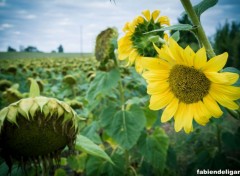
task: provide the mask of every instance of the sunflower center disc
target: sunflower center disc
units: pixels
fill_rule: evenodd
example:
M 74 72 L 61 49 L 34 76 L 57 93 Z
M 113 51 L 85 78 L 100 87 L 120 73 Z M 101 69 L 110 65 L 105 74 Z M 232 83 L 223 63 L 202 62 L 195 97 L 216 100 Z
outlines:
M 159 36 L 162 38 L 164 37 L 164 32 L 162 31 L 158 31 L 147 34 L 144 33 L 157 29 L 161 28 L 161 24 L 159 22 L 155 23 L 152 18 L 150 21 L 146 21 L 146 19 L 144 22 L 137 25 L 134 32 L 131 37 L 131 40 L 133 44 L 133 46 L 137 51 L 140 56 L 149 57 L 153 57 L 157 56 L 157 53 L 152 43 L 153 42 L 149 40 L 149 37 L 158 35 Z M 154 44 L 160 48 L 162 47 L 162 43 L 158 42 L 154 42 L 156 43 Z
M 181 65 L 176 65 L 171 69 L 169 77 L 169 81 L 170 87 L 175 96 L 181 101 L 187 104 L 197 102 L 201 100 L 208 94 L 210 87 L 210 82 L 206 76 L 205 77 L 204 73 L 194 68 Z

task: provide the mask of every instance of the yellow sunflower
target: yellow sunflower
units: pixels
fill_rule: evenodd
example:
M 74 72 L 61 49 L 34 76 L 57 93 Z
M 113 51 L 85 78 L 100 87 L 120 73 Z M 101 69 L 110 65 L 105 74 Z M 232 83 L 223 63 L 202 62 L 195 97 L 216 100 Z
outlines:
M 119 39 L 118 44 L 118 54 L 119 60 L 127 60 L 128 65 L 132 65 L 134 62 L 136 70 L 140 73 L 142 71 L 141 58 L 142 57 L 153 57 L 157 56 L 157 53 L 153 46 L 152 41 L 148 39 L 152 36 L 158 36 L 163 39 L 167 39 L 167 34 L 166 34 L 162 31 L 154 32 L 146 34 L 144 33 L 151 31 L 162 28 L 165 25 L 169 25 L 169 19 L 167 16 L 163 16 L 159 17 L 160 11 L 155 9 L 151 14 L 149 10 L 146 10 L 142 12 L 142 16 L 138 16 L 131 22 L 127 22 L 124 27 L 123 30 L 125 32 L 125 36 Z M 163 44 L 161 41 L 155 43 L 155 45 L 161 48 Z
M 206 124 L 212 116 L 216 118 L 220 117 L 223 113 L 219 105 L 235 111 L 240 106 L 234 101 L 240 98 L 240 88 L 232 85 L 238 80 L 239 76 L 238 74 L 229 72 L 218 72 L 223 68 L 226 63 L 228 55 L 226 52 L 220 55 L 214 57 L 207 61 L 206 51 L 203 47 L 195 53 L 189 46 L 184 49 L 179 46 L 171 37 L 169 40 L 169 45 L 165 45 L 160 49 L 155 47 L 158 53 L 158 58 L 142 58 L 142 63 L 146 70 L 143 74 L 143 76 L 146 80 L 148 84 L 147 91 L 151 95 L 149 108 L 155 110 L 164 109 L 162 114 L 161 121 L 164 122 L 169 121 L 173 116 L 175 120 L 174 126 L 176 133 L 177 132 L 184 128 L 185 132 L 188 133 L 193 130 L 192 123 L 193 119 L 198 123 L 202 125 Z

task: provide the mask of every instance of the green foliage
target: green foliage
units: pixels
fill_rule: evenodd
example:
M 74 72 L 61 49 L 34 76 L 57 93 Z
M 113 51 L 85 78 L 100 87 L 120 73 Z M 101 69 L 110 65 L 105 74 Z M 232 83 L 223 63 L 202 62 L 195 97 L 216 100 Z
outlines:
M 96 73 L 96 77 L 94 79 L 91 83 L 86 96 L 87 100 L 91 101 L 95 99 L 97 96 L 101 94 L 103 96 L 109 93 L 109 91 L 113 88 L 117 86 L 120 76 L 119 70 L 117 69 L 113 69 L 109 72 L 105 72 L 99 71 Z
M 66 55 L 65 59 L 62 54 L 61 58 L 52 58 L 48 55 L 46 59 L 14 59 L 10 60 L 2 59 L 0 66 L 1 71 L 0 76 L 0 80 L 7 80 L 18 84 L 0 91 L 0 95 L 8 91 L 9 96 L 13 90 L 18 92 L 23 97 L 29 97 L 28 89 L 29 85 L 27 79 L 30 77 L 37 81 L 38 79 L 42 81 L 44 88 L 41 95 L 55 97 L 69 103 L 76 112 L 79 118 L 79 132 L 78 137 L 75 147 L 75 151 L 69 154 L 64 152 L 61 156 L 60 166 L 55 165 L 51 170 L 52 175 L 70 175 L 105 176 L 123 176 L 142 175 L 146 176 L 161 175 L 171 176 L 192 175 L 196 175 L 196 170 L 201 168 L 205 169 L 209 168 L 213 169 L 222 168 L 239 168 L 239 124 L 237 119 L 231 118 L 229 114 L 225 112 L 225 116 L 220 119 L 215 119 L 203 127 L 194 125 L 194 132 L 188 135 L 184 133 L 175 133 L 172 121 L 162 124 L 160 120 L 162 111 L 153 111 L 148 108 L 149 102 L 149 97 L 146 93 L 146 81 L 132 68 L 114 68 L 103 71 L 97 70 L 98 64 L 95 58 L 85 55 L 80 58 L 75 56 L 71 58 Z M 179 37 L 179 43 L 183 44 L 184 40 L 190 43 L 196 41 L 193 35 L 190 33 L 190 40 L 184 33 L 190 31 L 179 31 L 174 34 L 176 41 Z M 5 162 L 0 157 L 0 175 L 6 175 L 8 168 Z M 74 86 L 67 85 L 63 80 L 66 75 L 71 75 L 75 80 Z M 14 163 L 12 175 L 20 176 L 25 174 Z M 35 174 L 33 165 L 26 169 L 26 173 L 30 176 Z M 229 67 L 222 70 L 224 72 L 229 71 L 239 73 L 237 69 Z M 0 104 L 1 108 L 9 105 L 0 97 Z M 6 71 L 10 68 L 14 68 L 16 74 Z M 43 112 L 48 113 L 44 107 Z M 238 81 L 235 85 L 240 85 Z
M 137 106 L 136 105 L 132 105 L 129 110 L 121 109 L 123 110 L 118 110 L 118 109 L 114 107 L 110 107 L 104 110 L 101 115 L 100 118 L 100 123 L 104 129 L 105 129 L 107 134 L 122 147 L 128 150 L 132 148 L 136 143 L 145 125 L 146 121 L 143 111 Z
M 113 164 L 112 160 L 109 157 L 104 151 L 104 150 L 97 145 L 95 144 L 89 139 L 81 135 L 78 135 L 77 138 L 76 143 L 76 147 L 75 145 L 76 150 L 79 150 L 85 152 L 94 156 L 96 156 L 104 159 L 108 161 Z
M 169 141 L 168 137 L 164 131 L 164 130 L 160 128 L 156 128 L 150 135 L 145 134 L 143 135 L 142 136 L 138 143 L 139 148 L 144 158 L 146 158 L 146 161 L 150 163 L 153 167 L 156 173 L 163 173 L 164 170 L 166 166 L 167 154 L 169 145 Z

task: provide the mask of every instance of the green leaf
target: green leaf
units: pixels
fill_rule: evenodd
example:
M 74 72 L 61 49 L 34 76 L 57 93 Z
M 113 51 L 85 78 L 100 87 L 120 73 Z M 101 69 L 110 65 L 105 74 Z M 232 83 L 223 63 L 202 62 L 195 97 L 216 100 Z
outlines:
M 145 34 L 156 32 L 160 31 L 173 30 L 179 30 L 177 31 L 182 30 L 186 31 L 185 30 L 189 31 L 190 30 L 195 29 L 195 27 L 189 24 L 175 24 L 177 25 L 172 25 L 168 27 L 165 27 L 151 31 L 144 33 Z
M 65 170 L 60 168 L 56 170 L 55 171 L 54 176 L 67 176 L 67 174 Z
M 103 149 L 91 141 L 91 140 L 84 136 L 80 135 L 77 136 L 76 144 L 75 146 L 76 150 L 78 150 L 88 153 L 88 154 L 102 158 L 108 161 L 113 164 L 114 164 L 109 156 L 105 153 Z
M 109 164 L 111 163 L 106 163 L 104 167 L 104 173 L 106 173 L 110 176 L 121 176 L 126 175 L 125 172 L 126 168 L 125 170 L 126 163 L 125 162 L 125 158 L 123 154 L 122 153 L 120 154 L 117 150 L 111 157 L 113 161 L 115 164 L 116 165 Z
M 34 97 L 40 96 L 40 90 L 38 84 L 36 80 L 32 78 L 27 79 L 29 80 L 31 84 L 30 87 L 29 97 L 35 98 Z
M 146 128 L 148 129 L 152 128 L 152 127 L 155 123 L 157 120 L 158 115 L 158 111 L 153 111 L 148 108 L 145 108 L 144 111 L 146 118 L 147 123 L 146 124 Z
M 137 106 L 136 105 L 132 105 L 129 110 L 119 110 L 119 112 L 116 108 L 110 107 L 104 110 L 100 116 L 100 123 L 101 125 L 109 136 L 113 138 L 113 140 L 117 142 L 119 145 L 125 149 L 131 149 L 136 143 L 145 125 L 146 121 L 143 111 Z
M 87 100 L 94 100 L 99 94 L 103 94 L 104 95 L 108 93 L 112 88 L 116 87 L 120 78 L 120 73 L 118 69 L 113 69 L 109 72 L 98 72 L 97 71 L 96 76 L 94 79 L 91 83 L 86 96 Z
M 76 172 L 79 173 L 83 172 L 85 168 L 85 164 L 87 156 L 87 154 L 86 153 L 82 153 L 82 154 L 74 156 L 71 156 L 67 158 L 67 162 L 68 164 L 71 168 L 72 169 Z
M 177 31 L 173 34 L 172 34 L 171 38 L 173 38 L 177 43 L 179 41 L 180 37 L 180 33 L 181 32 Z
M 102 142 L 100 137 L 98 133 L 98 131 L 100 128 L 98 122 L 94 121 L 91 124 L 82 130 L 81 134 L 87 137 L 95 143 L 97 144 L 101 144 Z
M 218 0 L 202 0 L 201 2 L 193 7 L 195 11 L 199 18 L 200 19 L 201 14 L 218 3 Z
M 100 159 L 96 157 L 92 156 L 91 156 L 87 159 L 86 168 L 86 175 L 89 176 L 101 176 L 104 168 L 105 163 Z
M 139 138 L 138 146 L 140 149 L 142 155 L 143 155 L 147 162 L 149 162 L 157 172 L 161 172 L 162 173 L 165 168 L 167 159 L 167 156 L 169 144 L 169 139 L 167 135 L 165 134 L 164 130 L 160 128 L 156 128 L 154 132 L 150 135 L 149 136 L 145 134 L 141 136 L 140 140 Z

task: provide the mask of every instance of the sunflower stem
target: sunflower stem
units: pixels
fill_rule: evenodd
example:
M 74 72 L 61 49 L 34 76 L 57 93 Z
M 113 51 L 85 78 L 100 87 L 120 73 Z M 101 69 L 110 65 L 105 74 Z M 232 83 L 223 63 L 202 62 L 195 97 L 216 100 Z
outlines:
M 186 12 L 191 20 L 193 25 L 197 26 L 196 33 L 197 36 L 199 40 L 205 48 L 209 58 L 215 57 L 216 55 L 211 45 L 201 24 L 200 20 L 195 11 L 190 1 L 191 0 L 180 0 Z

